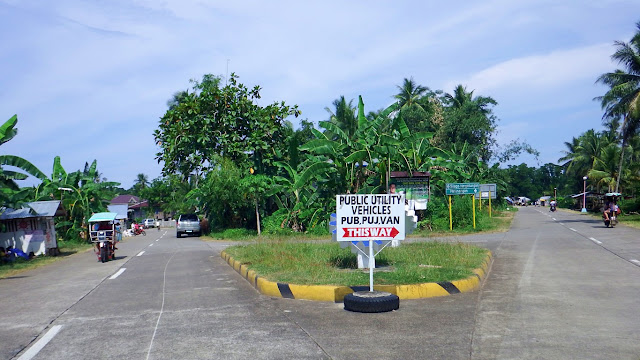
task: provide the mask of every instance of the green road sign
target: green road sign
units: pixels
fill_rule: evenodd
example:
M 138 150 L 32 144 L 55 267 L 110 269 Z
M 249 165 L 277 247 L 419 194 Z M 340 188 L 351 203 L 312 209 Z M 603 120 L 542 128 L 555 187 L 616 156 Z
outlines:
M 497 188 L 496 184 L 481 184 L 478 193 L 475 194 L 475 198 L 478 199 L 489 199 L 489 195 L 490 196 L 492 200 L 497 198 Z
M 480 183 L 446 183 L 446 195 L 458 195 L 475 194 L 479 192 Z

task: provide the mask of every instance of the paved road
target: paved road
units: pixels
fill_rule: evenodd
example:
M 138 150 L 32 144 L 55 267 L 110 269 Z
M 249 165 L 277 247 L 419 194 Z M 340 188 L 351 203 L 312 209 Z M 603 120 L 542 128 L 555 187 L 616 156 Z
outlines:
M 16 358 L 27 355 L 43 339 L 52 338 L 33 359 L 210 359 L 214 358 L 297 359 L 589 359 L 640 359 L 640 231 L 623 227 L 605 229 L 600 222 L 583 215 L 564 212 L 548 213 L 546 208 L 521 208 L 510 231 L 502 234 L 486 234 L 443 240 L 472 242 L 490 249 L 495 253 L 492 268 L 482 290 L 447 297 L 402 301 L 399 311 L 380 314 L 363 314 L 344 311 L 341 304 L 270 298 L 260 295 L 219 257 L 219 253 L 227 244 L 215 242 L 205 243 L 196 238 L 175 239 L 174 233 L 150 231 L 148 237 L 136 237 L 120 245 L 121 258 L 106 264 L 97 263 L 93 253 L 82 254 L 12 279 L 0 280 L 0 300 L 4 309 L 0 322 L 0 358 Z M 114 279 L 109 278 L 123 268 L 127 269 Z

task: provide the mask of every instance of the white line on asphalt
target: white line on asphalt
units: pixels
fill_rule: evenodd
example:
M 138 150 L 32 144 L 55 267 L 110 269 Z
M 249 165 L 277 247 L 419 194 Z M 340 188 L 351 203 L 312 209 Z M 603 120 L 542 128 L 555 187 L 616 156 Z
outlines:
M 143 255 L 145 252 L 146 251 L 142 251 L 135 256 L 139 256 L 138 257 Z
M 59 332 L 62 327 L 61 325 L 54 326 L 38 341 L 27 351 L 23 355 L 18 358 L 18 360 L 29 360 L 38 354 L 40 350 L 42 350 L 47 343 L 52 340 L 55 335 Z
M 630 261 L 638 265 L 640 265 L 640 261 L 636 259 L 631 259 Z
M 598 244 L 602 244 L 602 242 L 601 242 L 596 239 L 592 237 L 589 238 L 589 239 Z
M 111 280 L 115 279 L 120 275 L 126 270 L 126 268 L 122 268 L 120 269 L 114 274 L 108 279 L 112 279 Z
M 556 221 L 556 218 L 551 218 L 555 221 Z
M 153 246 L 153 243 L 149 245 L 149 247 Z
M 559 224 L 564 226 L 566 224 L 563 223 L 559 223 Z
M 577 230 L 573 228 L 568 228 L 572 231 L 577 232 Z
M 155 241 L 158 242 L 160 240 L 158 239 Z

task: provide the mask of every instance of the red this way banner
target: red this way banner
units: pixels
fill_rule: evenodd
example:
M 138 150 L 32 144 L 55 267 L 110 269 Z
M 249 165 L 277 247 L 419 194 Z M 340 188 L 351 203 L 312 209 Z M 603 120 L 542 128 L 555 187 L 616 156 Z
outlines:
M 361 237 L 370 238 L 395 238 L 399 234 L 399 230 L 394 227 L 374 227 L 370 228 L 343 228 L 344 232 L 343 238 L 351 237 L 356 238 L 363 238 Z

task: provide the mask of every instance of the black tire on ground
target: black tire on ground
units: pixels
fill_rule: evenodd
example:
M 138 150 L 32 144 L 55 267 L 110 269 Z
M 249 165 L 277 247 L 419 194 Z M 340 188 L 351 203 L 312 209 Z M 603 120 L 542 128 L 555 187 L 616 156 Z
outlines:
M 176 236 L 177 238 L 181 238 L 181 234 L 178 232 L 177 231 Z
M 344 309 L 350 311 L 368 313 L 373 313 L 386 312 L 399 309 L 399 297 L 390 293 L 378 291 L 368 292 L 370 291 L 361 291 L 349 294 L 344 297 Z
M 107 248 L 105 247 L 101 247 L 100 250 L 100 259 L 102 263 L 105 263 L 107 260 L 108 255 L 107 254 Z
M 142 234 L 144 236 L 146 236 L 146 233 L 143 229 Z

